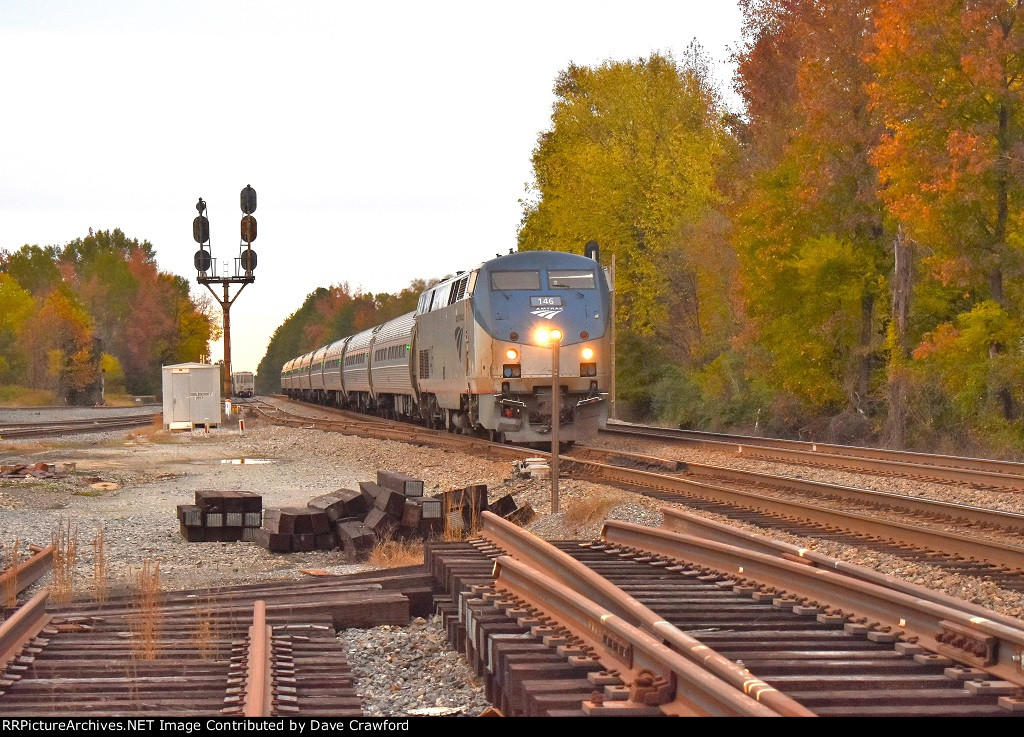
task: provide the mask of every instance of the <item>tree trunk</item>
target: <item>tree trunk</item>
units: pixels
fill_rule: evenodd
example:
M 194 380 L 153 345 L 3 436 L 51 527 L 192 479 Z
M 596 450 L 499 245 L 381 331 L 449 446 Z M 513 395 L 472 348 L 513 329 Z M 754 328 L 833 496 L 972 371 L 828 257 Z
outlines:
M 859 405 L 863 405 L 866 401 L 870 390 L 870 376 L 872 347 L 871 345 L 874 310 L 874 296 L 866 291 L 862 296 L 861 308 L 860 357 L 858 372 L 858 380 L 857 384 L 859 396 Z
M 909 359 L 911 354 L 909 331 L 909 321 L 913 279 L 913 246 L 905 234 L 903 226 L 899 226 L 894 243 L 894 272 L 891 285 L 892 293 L 892 317 L 896 332 L 896 344 L 902 358 Z
M 887 380 L 888 411 L 883 441 L 890 447 L 901 448 L 905 446 L 908 421 L 908 403 L 909 379 L 905 365 L 911 355 L 909 320 L 913 281 L 913 246 L 902 226 L 898 227 L 893 246 L 894 254 L 894 273 L 891 281 L 892 301 L 892 319 L 895 332 L 895 343 L 891 348 Z

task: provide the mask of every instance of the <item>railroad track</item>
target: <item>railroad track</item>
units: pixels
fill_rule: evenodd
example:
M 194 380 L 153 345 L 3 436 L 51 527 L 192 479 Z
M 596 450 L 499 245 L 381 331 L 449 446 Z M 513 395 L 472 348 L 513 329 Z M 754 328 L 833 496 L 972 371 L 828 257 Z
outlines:
M 852 472 L 894 476 L 945 483 L 963 484 L 982 489 L 1024 491 L 1024 464 L 1010 461 L 919 453 L 872 448 L 755 437 L 614 423 L 610 423 L 601 432 L 611 436 L 640 438 L 654 441 L 694 445 L 753 459 L 834 469 Z
M 439 586 L 448 595 L 437 600 L 450 638 L 484 677 L 491 701 L 509 715 L 637 715 L 1008 716 L 1022 713 L 1024 624 L 909 584 L 886 580 L 873 572 L 841 569 L 823 555 L 811 562 L 786 549 L 762 552 L 671 530 L 608 522 L 600 542 L 547 544 L 486 512 L 481 538 L 467 543 L 431 545 L 428 561 Z
M 91 432 L 102 432 L 112 430 L 129 428 L 151 424 L 158 413 L 150 413 L 116 417 L 96 418 L 81 420 L 68 420 L 41 422 L 0 424 L 0 440 L 7 440 L 24 437 L 51 435 L 64 435 Z
M 406 624 L 411 616 L 429 614 L 431 584 L 424 566 L 315 580 L 163 593 L 151 606 L 142 606 L 136 597 L 53 606 L 45 589 L 9 615 L 0 626 L 0 714 L 23 716 L 136 716 L 144 713 L 165 716 L 361 716 L 355 681 L 337 631 L 346 627 Z
M 637 455 L 614 450 L 578 446 L 563 456 L 562 469 L 575 477 L 617 486 L 667 502 L 682 504 L 792 534 L 835 540 L 991 581 L 1012 590 L 1024 591 L 1024 515 L 1003 511 L 754 472 Z M 343 432 L 371 437 L 417 443 L 513 459 L 548 455 L 540 451 L 493 443 L 477 438 L 432 430 L 331 409 L 340 419 L 323 420 L 292 414 L 287 403 L 260 410 L 273 421 L 295 427 Z

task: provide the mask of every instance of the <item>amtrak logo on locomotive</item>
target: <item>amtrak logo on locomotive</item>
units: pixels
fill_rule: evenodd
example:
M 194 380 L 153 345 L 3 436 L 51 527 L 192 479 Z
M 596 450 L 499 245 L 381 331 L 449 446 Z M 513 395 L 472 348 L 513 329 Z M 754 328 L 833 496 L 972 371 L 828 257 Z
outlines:
M 532 309 L 530 314 L 546 319 L 551 319 L 563 311 L 561 296 L 531 296 L 530 301 Z

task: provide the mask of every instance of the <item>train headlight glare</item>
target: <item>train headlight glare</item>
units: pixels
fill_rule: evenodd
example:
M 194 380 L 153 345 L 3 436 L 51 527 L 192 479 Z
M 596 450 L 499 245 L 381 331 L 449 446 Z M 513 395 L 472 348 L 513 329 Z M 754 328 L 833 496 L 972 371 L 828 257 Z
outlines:
M 509 348 L 505 353 L 506 358 L 510 361 L 515 361 L 518 357 L 518 351 L 513 348 Z
M 562 337 L 562 333 L 558 328 L 550 330 L 550 339 L 556 342 L 561 341 Z
M 583 359 L 588 361 L 593 358 L 594 352 L 592 348 L 587 347 L 582 350 L 581 354 Z
M 543 345 L 547 344 L 551 338 L 550 331 L 545 328 L 539 328 L 536 332 L 536 336 L 537 342 Z

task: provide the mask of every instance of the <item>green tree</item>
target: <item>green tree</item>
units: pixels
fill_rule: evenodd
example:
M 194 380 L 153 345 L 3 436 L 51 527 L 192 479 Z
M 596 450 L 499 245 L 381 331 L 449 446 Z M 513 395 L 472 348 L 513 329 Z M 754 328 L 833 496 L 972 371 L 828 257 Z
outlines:
M 0 273 L 0 384 L 11 384 L 24 380 L 27 366 L 27 359 L 20 341 L 25 332 L 25 326 L 34 311 L 34 304 L 31 294 L 20 286 L 10 274 Z
M 57 263 L 60 253 L 60 248 L 52 246 L 25 245 L 13 253 L 0 252 L 0 272 L 7 273 L 23 287 L 34 295 L 45 294 L 57 287 L 62 282 L 62 275 Z
M 692 367 L 721 345 L 722 335 L 709 336 L 710 326 L 729 310 L 722 290 L 708 288 L 719 283 L 721 271 L 728 271 L 728 256 L 719 249 L 707 249 L 699 237 L 719 198 L 715 171 L 728 146 L 719 102 L 708 82 L 705 61 L 695 46 L 685 65 L 661 54 L 630 62 L 608 62 L 594 68 L 571 65 L 557 77 L 551 128 L 542 134 L 533 155 L 534 181 L 526 201 L 518 239 L 520 250 L 541 249 L 579 251 L 588 240 L 598 240 L 603 254 L 616 256 L 619 396 L 644 411 L 650 407 L 652 388 L 673 361 Z

